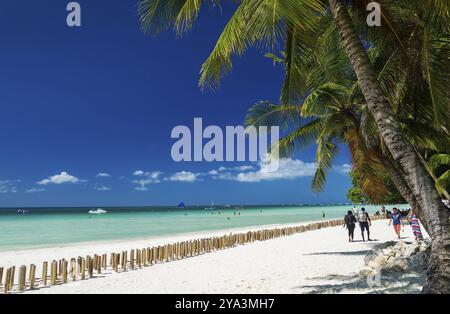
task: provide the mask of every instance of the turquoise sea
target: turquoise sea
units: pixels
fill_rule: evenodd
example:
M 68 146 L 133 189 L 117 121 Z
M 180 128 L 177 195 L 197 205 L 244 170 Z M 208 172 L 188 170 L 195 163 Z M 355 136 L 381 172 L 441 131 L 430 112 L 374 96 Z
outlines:
M 213 211 L 207 211 L 204 207 L 180 209 L 172 207 L 109 208 L 103 207 L 109 213 L 101 215 L 94 215 L 88 214 L 89 208 L 41 208 L 27 209 L 30 213 L 23 215 L 17 213 L 17 209 L 11 208 L 0 208 L 0 251 L 52 246 L 83 242 L 117 240 L 171 235 L 203 231 L 209 231 L 262 225 L 294 223 L 337 218 L 343 217 L 347 210 L 351 209 L 353 205 L 340 205 L 336 206 L 324 205 L 322 206 L 257 206 L 245 207 L 239 210 L 233 208 L 219 207 Z M 369 213 L 379 210 L 379 206 L 365 206 Z M 396 207 L 407 208 L 406 205 Z

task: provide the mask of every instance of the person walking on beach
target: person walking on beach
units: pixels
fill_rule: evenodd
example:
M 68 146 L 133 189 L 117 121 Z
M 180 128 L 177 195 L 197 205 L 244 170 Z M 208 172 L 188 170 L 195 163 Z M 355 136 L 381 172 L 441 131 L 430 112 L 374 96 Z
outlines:
M 402 218 L 402 213 L 395 207 L 394 207 L 390 218 L 389 225 L 393 224 L 394 230 L 398 237 L 399 240 L 401 238 L 400 231 L 401 233 L 401 228 L 403 223 Z
M 354 236 L 355 225 L 357 221 L 356 218 L 351 210 L 349 210 L 347 214 L 344 218 L 344 227 L 347 227 L 349 239 L 349 242 L 353 242 Z
M 365 243 L 365 238 L 364 231 L 367 230 L 367 240 L 370 241 L 371 241 L 370 236 L 370 230 L 369 226 L 371 226 L 371 221 L 369 215 L 365 210 L 365 208 L 363 208 L 362 207 L 361 212 L 358 216 L 358 220 L 361 230 L 362 238 Z

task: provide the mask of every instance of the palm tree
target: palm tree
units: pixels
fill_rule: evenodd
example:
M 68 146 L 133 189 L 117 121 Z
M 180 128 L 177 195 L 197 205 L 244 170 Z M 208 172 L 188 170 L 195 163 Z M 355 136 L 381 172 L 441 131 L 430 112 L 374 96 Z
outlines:
M 449 215 L 436 190 L 432 179 L 422 163 L 414 148 L 406 139 L 400 125 L 393 112 L 392 107 L 385 96 L 377 80 L 376 73 L 362 44 L 354 28 L 345 3 L 341 0 L 330 0 L 330 6 L 338 29 L 341 35 L 343 44 L 347 52 L 367 103 L 368 107 L 376 122 L 379 131 L 394 160 L 399 167 L 424 213 L 433 241 L 426 285 L 423 291 L 427 293 L 450 293 L 450 269 L 447 264 L 450 259 L 450 236 Z
M 363 106 L 353 101 L 352 90 L 344 86 L 333 83 L 326 83 L 316 89 L 299 105 L 276 105 L 265 102 L 260 102 L 250 109 L 245 123 L 250 126 L 270 126 L 275 125 L 282 126 L 287 135 L 280 139 L 276 145 L 282 157 L 291 156 L 296 150 L 310 144 L 317 143 L 316 163 L 317 169 L 312 181 L 312 189 L 317 192 L 323 190 L 328 171 L 332 169 L 334 160 L 338 152 L 338 146 L 343 143 L 347 144 L 353 161 L 353 168 L 361 175 L 363 191 L 375 200 L 388 193 L 382 179 L 384 171 L 380 150 L 366 147 L 360 128 Z
M 382 142 L 374 129 L 363 98 L 356 87 L 358 83 L 356 81 L 350 88 L 334 83 L 327 83 L 320 86 L 309 95 L 301 105 L 276 105 L 265 102 L 260 102 L 250 109 L 246 121 L 247 125 L 257 126 L 270 126 L 275 125 L 282 126 L 286 134 L 277 144 L 282 157 L 291 156 L 295 151 L 315 142 L 317 143 L 317 150 L 316 159 L 317 169 L 312 184 L 313 191 L 321 191 L 325 182 L 327 173 L 333 166 L 332 162 L 338 152 L 338 144 L 347 143 L 352 159 L 353 169 L 357 172 L 361 182 L 362 191 L 376 201 L 381 199 L 391 192 L 387 190 L 384 180 L 388 175 L 397 189 L 414 209 L 418 210 L 418 216 L 423 219 L 423 214 L 413 195 L 404 181 L 389 152 L 382 148 Z M 426 141 L 420 133 L 412 133 L 412 141 Z M 425 221 L 424 221 L 425 228 L 429 230 Z
M 377 80 L 376 73 L 364 48 L 348 12 L 348 3 L 341 0 L 328 0 L 335 25 L 341 37 L 343 46 L 350 60 L 370 112 L 374 118 L 381 137 L 389 151 L 395 164 L 423 212 L 426 222 L 429 226 L 432 240 L 432 251 L 426 285 L 423 292 L 450 292 L 450 270 L 447 264 L 450 259 L 450 241 L 449 216 L 434 186 L 434 182 L 425 168 L 413 146 L 406 139 L 404 133 L 382 88 Z M 289 72 L 286 77 L 287 91 L 292 84 L 302 84 L 302 68 L 305 64 L 298 58 L 297 50 L 307 53 L 308 49 L 302 50 L 311 40 L 311 32 L 320 26 L 326 17 L 326 2 L 318 0 L 237 0 L 238 6 L 234 14 L 229 21 L 211 54 L 202 67 L 200 82 L 201 87 L 218 87 L 221 78 L 232 68 L 232 55 L 242 55 L 248 47 L 258 45 L 264 49 L 274 52 L 281 41 L 286 40 L 287 46 L 286 56 Z M 187 30 L 193 23 L 202 5 L 207 4 L 214 6 L 219 4 L 219 0 L 140 0 L 141 21 L 144 29 L 158 32 L 174 25 L 179 34 Z M 448 18 L 449 6 L 448 2 L 436 0 L 419 1 L 435 14 L 428 20 L 438 20 Z M 439 107 L 439 98 L 434 94 L 434 104 Z M 428 80 L 433 77 L 432 70 L 428 69 Z M 364 2 L 354 0 L 352 5 Z M 293 96 L 290 92 L 287 99 Z
M 443 167 L 444 169 L 440 175 L 436 179 L 436 187 L 439 192 L 443 195 L 448 195 L 447 189 L 450 185 L 450 154 L 440 154 L 435 154 L 427 161 L 432 172 L 437 172 L 440 167 Z M 447 200 L 450 200 L 448 197 L 447 196 Z

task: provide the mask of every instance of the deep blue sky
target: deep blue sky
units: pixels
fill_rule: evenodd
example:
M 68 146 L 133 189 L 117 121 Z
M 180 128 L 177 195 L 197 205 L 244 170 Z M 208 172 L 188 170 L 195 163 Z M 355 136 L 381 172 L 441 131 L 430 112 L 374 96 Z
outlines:
M 204 123 L 222 126 L 242 124 L 248 107 L 260 100 L 277 101 L 283 74 L 257 51 L 252 50 L 236 61 L 232 74 L 226 77 L 220 90 L 214 93 L 200 91 L 197 86 L 200 66 L 208 55 L 232 11 L 231 5 L 225 5 L 222 17 L 218 11 L 203 11 L 194 29 L 181 40 L 171 31 L 157 37 L 145 36 L 139 28 L 136 0 L 79 0 L 82 7 L 82 28 L 69 28 L 66 24 L 66 6 L 69 1 L 57 0 L 24 1 L 0 0 L 0 153 L 0 206 L 84 206 L 176 204 L 181 200 L 191 205 L 211 203 L 256 204 L 343 202 L 350 183 L 347 176 L 337 171 L 331 172 L 325 192 L 315 195 L 310 190 L 311 176 L 299 176 L 292 172 L 278 179 L 250 183 L 233 180 L 239 171 L 234 169 L 222 170 L 230 179 L 215 179 L 206 173 L 222 166 L 230 168 L 248 165 L 252 163 L 174 163 L 169 152 L 174 141 L 170 137 L 171 129 L 178 124 L 192 125 L 194 117 L 203 117 Z M 147 180 L 146 175 L 134 176 L 136 170 L 150 173 L 161 172 L 157 180 L 149 178 L 144 191 L 138 191 L 133 180 Z M 66 171 L 74 183 L 54 184 L 36 183 Z M 294 158 L 309 163 L 314 161 L 314 146 L 297 154 Z M 350 162 L 348 154 L 344 148 L 336 162 L 339 166 Z M 169 181 L 180 177 L 191 178 L 190 173 L 197 175 L 195 182 Z M 304 171 L 297 160 L 290 169 Z M 101 171 L 111 175 L 106 178 L 96 177 Z M 180 171 L 188 172 L 183 175 L 173 176 Z M 258 172 L 258 165 L 253 165 L 253 172 Z M 104 186 L 110 191 L 98 191 Z

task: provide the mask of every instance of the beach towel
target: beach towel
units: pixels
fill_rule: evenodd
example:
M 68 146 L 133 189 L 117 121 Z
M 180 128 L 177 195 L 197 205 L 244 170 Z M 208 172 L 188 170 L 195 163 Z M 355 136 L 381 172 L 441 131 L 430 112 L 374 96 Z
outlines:
M 415 214 L 412 214 L 411 218 L 410 223 L 411 226 L 415 237 L 420 240 L 423 240 L 423 236 L 421 230 L 421 229 L 418 218 L 417 217 Z

